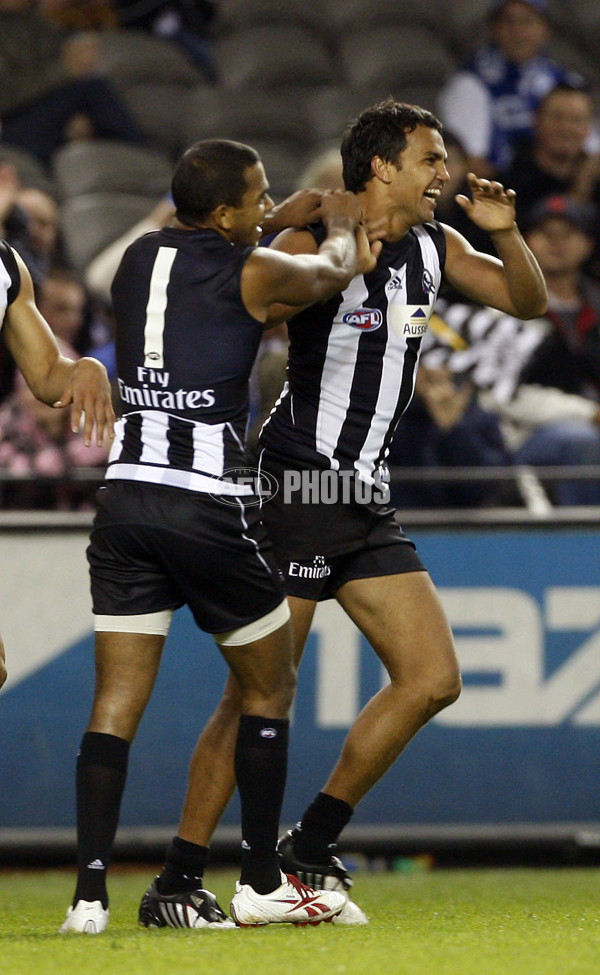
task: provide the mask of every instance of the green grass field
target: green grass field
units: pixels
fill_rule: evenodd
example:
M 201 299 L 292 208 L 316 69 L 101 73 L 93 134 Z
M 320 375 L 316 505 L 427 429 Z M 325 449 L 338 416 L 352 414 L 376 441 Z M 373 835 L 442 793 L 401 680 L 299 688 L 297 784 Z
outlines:
M 343 975 L 552 975 L 597 975 L 600 971 L 600 870 L 572 868 L 554 869 L 435 870 L 411 873 L 356 873 L 355 898 L 373 919 L 368 927 L 346 928 L 323 924 L 315 928 L 296 928 L 286 925 L 255 929 L 191 932 L 168 929 L 153 931 L 137 928 L 136 917 L 140 896 L 153 875 L 151 870 L 113 870 L 111 877 L 111 924 L 101 936 L 60 935 L 56 933 L 73 890 L 73 871 L 0 871 L 0 971 L 5 975 L 150 975 Z M 227 909 L 236 874 L 214 869 L 207 878 L 223 907 Z

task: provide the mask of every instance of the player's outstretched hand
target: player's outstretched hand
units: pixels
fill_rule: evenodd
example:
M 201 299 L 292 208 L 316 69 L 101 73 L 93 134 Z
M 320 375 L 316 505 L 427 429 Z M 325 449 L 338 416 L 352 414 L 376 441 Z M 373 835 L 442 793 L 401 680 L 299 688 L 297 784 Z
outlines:
M 110 385 L 105 367 L 95 359 L 90 357 L 83 357 L 75 362 L 70 374 L 70 378 L 61 395 L 60 400 L 53 404 L 56 408 L 72 405 L 71 425 L 74 432 L 78 432 L 84 415 L 84 443 L 89 446 L 93 443 L 94 426 L 96 433 L 95 443 L 99 446 L 114 437 L 114 413 Z
M 462 194 L 455 196 L 456 202 L 463 208 L 471 220 L 488 233 L 504 230 L 511 230 L 515 225 L 515 208 L 516 194 L 514 190 L 505 188 L 500 182 L 480 178 L 470 172 L 467 177 L 472 199 Z

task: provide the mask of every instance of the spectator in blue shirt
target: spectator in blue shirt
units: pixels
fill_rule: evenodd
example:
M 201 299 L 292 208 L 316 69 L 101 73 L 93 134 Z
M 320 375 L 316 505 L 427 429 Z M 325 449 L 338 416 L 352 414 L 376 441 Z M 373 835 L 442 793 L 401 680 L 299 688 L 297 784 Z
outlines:
M 470 168 L 480 176 L 490 176 L 510 164 L 515 143 L 530 134 L 535 110 L 543 96 L 558 84 L 565 83 L 582 84 L 583 78 L 553 61 L 545 52 L 551 33 L 547 0 L 495 0 L 488 14 L 489 42 L 475 52 L 470 61 L 450 78 L 440 93 L 439 113 L 445 125 L 459 137 L 466 149 L 470 162 Z

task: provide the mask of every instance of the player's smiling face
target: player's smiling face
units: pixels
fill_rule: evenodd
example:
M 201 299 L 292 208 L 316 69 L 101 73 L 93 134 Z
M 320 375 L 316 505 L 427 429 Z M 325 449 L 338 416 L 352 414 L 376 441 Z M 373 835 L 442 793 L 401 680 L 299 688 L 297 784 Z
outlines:
M 247 169 L 246 174 L 247 188 L 242 198 L 241 204 L 233 212 L 233 225 L 229 238 L 232 242 L 245 246 L 257 244 L 261 236 L 261 224 L 265 214 L 273 207 L 273 202 L 268 192 L 269 186 L 262 163 L 259 162 Z
M 418 126 L 414 131 L 407 134 L 407 144 L 398 161 L 398 165 L 393 167 L 392 194 L 398 210 L 402 215 L 408 227 L 434 219 L 437 200 L 449 176 L 446 166 L 446 152 L 441 134 L 435 129 L 425 126 Z

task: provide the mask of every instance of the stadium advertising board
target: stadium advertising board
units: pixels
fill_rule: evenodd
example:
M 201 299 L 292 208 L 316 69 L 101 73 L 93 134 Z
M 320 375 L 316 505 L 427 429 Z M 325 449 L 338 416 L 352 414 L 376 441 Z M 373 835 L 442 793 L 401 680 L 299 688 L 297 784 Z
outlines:
M 414 530 L 410 532 L 440 591 L 454 631 L 465 685 L 460 701 L 435 718 L 406 749 L 404 756 L 357 809 L 356 824 L 560 823 L 597 821 L 600 799 L 597 760 L 600 741 L 600 527 L 580 528 Z M 10 680 L 0 694 L 1 778 L 0 821 L 2 827 L 72 827 L 74 819 L 73 771 L 78 744 L 89 712 L 93 682 L 93 643 L 85 556 L 86 532 L 28 531 L 2 531 L 0 550 L 5 569 L 0 587 L 0 624 L 7 647 Z M 188 764 L 197 732 L 210 712 L 224 682 L 226 670 L 211 639 L 197 631 L 186 609 L 176 613 L 155 692 L 134 744 L 122 816 L 123 826 L 170 826 L 178 821 Z M 290 769 L 283 821 L 292 822 L 323 782 L 360 707 L 386 681 L 382 667 L 359 633 L 334 603 L 321 605 L 303 660 L 294 713 Z M 235 800 L 225 816 L 225 825 L 239 822 Z

